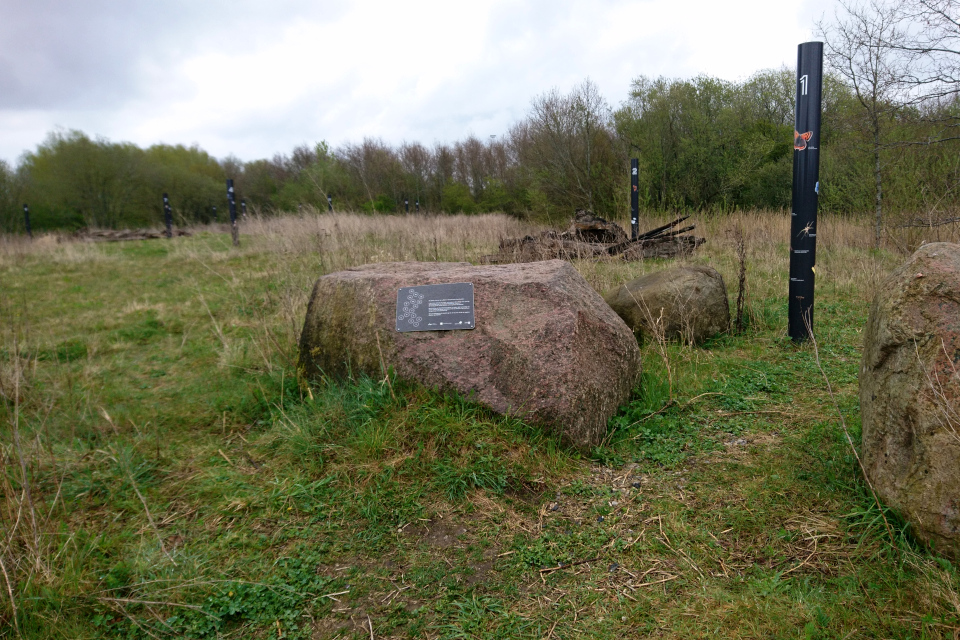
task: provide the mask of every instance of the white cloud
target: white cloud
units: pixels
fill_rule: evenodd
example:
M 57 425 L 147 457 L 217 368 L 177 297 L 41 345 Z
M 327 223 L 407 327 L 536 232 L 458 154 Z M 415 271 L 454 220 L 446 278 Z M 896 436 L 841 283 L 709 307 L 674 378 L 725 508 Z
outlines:
M 564 91 L 590 76 L 614 107 L 627 97 L 630 81 L 638 75 L 684 77 L 704 73 L 736 81 L 764 68 L 794 65 L 797 43 L 811 39 L 813 22 L 832 6 L 829 0 L 745 0 L 729 3 L 700 0 L 566 2 L 491 0 L 469 3 L 429 0 L 304 3 L 293 0 L 279 4 L 188 4 L 178 0 L 128 9 L 126 4 L 102 0 L 89 15 L 77 12 L 70 22 L 87 50 L 75 52 L 47 41 L 31 5 L 0 0 L 0 11 L 10 11 L 29 34 L 36 64 L 0 43 L 0 94 L 16 79 L 17 97 L 0 102 L 0 157 L 14 160 L 24 149 L 33 148 L 56 125 L 146 145 L 158 142 L 198 144 L 219 157 L 233 152 L 246 160 L 288 151 L 293 145 L 325 139 L 335 144 L 377 135 L 391 142 L 453 140 L 468 135 L 503 134 L 526 110 L 533 97 L 555 86 Z M 49 69 L 72 64 L 78 81 L 72 83 Z M 61 84 L 55 93 L 34 70 Z M 123 39 L 111 38 L 116 28 L 124 28 Z M 170 20 L 156 22 L 154 12 Z

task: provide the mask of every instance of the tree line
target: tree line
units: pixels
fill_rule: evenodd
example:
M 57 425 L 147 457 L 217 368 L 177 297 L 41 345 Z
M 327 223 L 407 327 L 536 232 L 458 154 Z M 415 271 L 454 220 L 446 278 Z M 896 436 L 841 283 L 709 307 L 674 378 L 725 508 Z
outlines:
M 562 222 L 580 207 L 619 220 L 629 209 L 629 158 L 639 158 L 640 207 L 655 211 L 724 210 L 748 208 L 783 209 L 790 207 L 795 81 L 793 69 L 765 70 L 737 83 L 706 76 L 684 79 L 639 77 L 632 81 L 628 100 L 613 108 L 588 79 L 566 93 L 555 89 L 534 98 L 526 116 L 501 135 L 482 138 L 472 135 L 452 143 L 405 142 L 394 146 L 374 137 L 332 148 L 325 142 L 295 147 L 290 153 L 245 163 L 235 158 L 216 159 L 197 147 L 158 145 L 147 148 L 90 137 L 79 131 L 55 131 L 13 167 L 0 161 L 0 228 L 8 232 L 23 229 L 21 203 L 29 201 L 35 229 L 154 226 L 162 220 L 161 193 L 169 192 L 177 223 L 209 222 L 225 214 L 225 178 L 234 178 L 237 192 L 254 212 L 268 215 L 303 207 L 378 212 L 422 211 L 456 213 L 499 211 L 546 221 Z M 821 210 L 840 214 L 874 213 L 879 228 L 885 215 L 919 218 L 941 217 L 960 206 L 960 63 L 960 0 L 905 0 L 896 4 L 867 0 L 859 4 L 841 2 L 834 19 L 819 26 L 826 43 L 827 71 L 824 80 L 821 143 Z

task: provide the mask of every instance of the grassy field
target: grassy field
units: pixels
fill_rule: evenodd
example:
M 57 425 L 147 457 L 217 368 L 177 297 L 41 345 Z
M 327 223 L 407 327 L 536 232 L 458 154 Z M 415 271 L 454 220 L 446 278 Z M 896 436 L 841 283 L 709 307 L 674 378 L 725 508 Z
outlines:
M 960 584 L 955 566 L 918 548 L 897 515 L 877 508 L 861 478 L 840 420 L 859 444 L 857 384 L 862 328 L 882 278 L 931 232 L 902 232 L 882 252 L 871 252 L 869 222 L 823 217 L 819 231 L 817 344 L 797 347 L 786 338 L 787 214 L 751 212 L 696 221 L 707 242 L 689 262 L 712 265 L 724 275 L 732 303 L 737 295 L 736 228 L 744 233 L 747 265 L 746 330 L 697 347 L 649 340 L 643 346 L 645 375 L 633 401 L 611 420 L 606 444 L 584 458 L 517 420 L 497 417 L 469 403 L 397 381 L 357 379 L 306 389 L 295 378 L 296 344 L 312 282 L 322 274 L 365 262 L 401 260 L 478 260 L 506 236 L 522 235 L 532 228 L 503 216 L 396 217 L 335 214 L 245 222 L 241 249 L 233 249 L 225 229 L 199 228 L 188 238 L 102 244 L 0 238 L 0 638 L 622 638 L 947 638 L 960 636 Z M 608 261 L 575 264 L 599 291 L 665 265 L 661 260 L 635 263 Z M 816 355 L 836 395 L 829 395 Z

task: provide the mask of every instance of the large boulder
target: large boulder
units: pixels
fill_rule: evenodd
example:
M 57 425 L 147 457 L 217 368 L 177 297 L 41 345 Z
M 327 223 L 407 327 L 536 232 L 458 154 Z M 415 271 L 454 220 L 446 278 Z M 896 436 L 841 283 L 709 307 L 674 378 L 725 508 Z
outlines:
M 565 442 L 582 450 L 598 444 L 606 432 L 607 420 L 626 402 L 640 378 L 641 356 L 635 339 L 630 330 L 568 262 L 555 260 L 499 266 L 472 266 L 466 263 L 387 263 L 366 265 L 321 277 L 314 286 L 300 343 L 300 367 L 308 379 L 319 374 L 342 375 L 352 371 L 381 377 L 385 367 L 393 367 L 398 376 L 443 390 L 457 390 L 499 413 L 517 415 L 562 437 Z M 470 281 L 474 286 L 476 328 L 472 330 L 396 332 L 397 292 L 402 287 Z
M 680 266 L 648 274 L 611 290 L 604 295 L 604 299 L 635 333 L 648 337 L 656 337 L 662 334 L 666 338 L 679 338 L 686 342 L 697 344 L 728 330 L 731 323 L 726 289 L 722 276 L 713 268 L 701 266 Z
M 957 372 L 960 365 L 960 244 L 934 243 L 923 246 L 885 281 L 873 304 L 864 337 L 864 348 L 860 377 L 860 398 L 862 422 L 862 457 L 868 479 L 883 501 L 896 509 L 911 523 L 917 536 L 946 555 L 960 558 L 960 381 Z

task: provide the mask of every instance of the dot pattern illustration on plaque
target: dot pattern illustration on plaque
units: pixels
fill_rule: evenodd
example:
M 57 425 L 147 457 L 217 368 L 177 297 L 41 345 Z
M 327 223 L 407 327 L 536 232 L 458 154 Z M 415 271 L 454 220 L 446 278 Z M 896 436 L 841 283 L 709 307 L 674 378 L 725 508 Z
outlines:
M 422 317 L 418 315 L 417 311 L 424 301 L 424 296 L 414 290 L 410 290 L 403 304 L 403 312 L 398 318 L 399 323 L 405 320 L 414 327 L 419 327 L 422 321 Z

